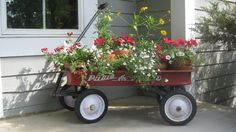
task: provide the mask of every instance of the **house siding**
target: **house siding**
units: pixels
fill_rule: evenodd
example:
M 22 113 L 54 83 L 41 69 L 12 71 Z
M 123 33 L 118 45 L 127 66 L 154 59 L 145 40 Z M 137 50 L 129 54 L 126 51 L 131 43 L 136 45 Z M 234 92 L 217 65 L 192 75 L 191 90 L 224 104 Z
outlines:
M 233 50 L 229 51 L 223 48 L 217 48 L 210 45 L 204 44 L 200 44 L 200 48 L 198 50 L 198 55 L 204 62 L 204 63 L 196 67 L 196 97 L 200 100 L 206 101 L 219 104 L 228 105 L 232 107 L 236 107 L 236 50 Z M 207 14 L 200 9 L 200 7 L 209 5 L 209 1 L 216 1 L 218 0 L 195 0 L 195 5 L 196 23 L 200 23 L 198 21 L 201 16 L 206 16 Z M 230 3 L 232 4 L 236 4 L 236 0 L 231 0 Z M 198 38 L 199 40 L 202 38 Z
M 15 36 L 8 37 L 0 36 L 0 44 L 8 44 L 2 46 L 0 56 L 1 65 L 0 67 L 2 72 L 1 75 L 2 90 L 3 106 L 4 117 L 9 117 L 18 115 L 22 115 L 30 113 L 34 113 L 59 109 L 61 108 L 57 98 L 51 96 L 51 92 L 52 92 L 59 72 L 54 69 L 53 64 L 46 62 L 45 58 L 42 55 L 38 55 L 41 48 L 44 47 L 54 47 L 58 44 L 47 44 L 47 40 L 56 40 L 52 42 L 58 42 L 59 45 L 66 38 L 63 36 L 57 36 L 53 37 L 41 36 L 40 37 L 30 36 L 25 37 L 21 35 L 20 37 Z M 112 7 L 112 12 L 121 11 L 127 19 L 131 20 L 130 16 L 132 12 L 136 11 L 136 2 L 134 1 L 110 0 L 106 0 Z M 106 87 L 96 87 L 105 93 L 109 99 L 111 99 L 129 96 L 136 94 L 136 88 L 132 87 L 114 87 L 110 88 Z M 127 34 L 131 32 L 122 21 L 118 20 L 112 25 L 111 30 L 118 34 Z M 98 3 L 100 4 L 106 1 L 104 0 L 99 0 Z M 31 51 L 35 51 L 35 48 L 39 50 L 36 54 Z M 33 47 L 34 43 L 41 43 L 43 44 L 36 44 Z M 28 45 L 32 48 L 32 50 L 26 46 Z M 89 33 L 94 32 L 90 30 Z

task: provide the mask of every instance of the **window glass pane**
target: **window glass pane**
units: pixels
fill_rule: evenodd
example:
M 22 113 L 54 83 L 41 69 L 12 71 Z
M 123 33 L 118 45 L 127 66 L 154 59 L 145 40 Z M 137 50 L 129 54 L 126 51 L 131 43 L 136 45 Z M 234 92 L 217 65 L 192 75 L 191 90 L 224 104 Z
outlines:
M 7 10 L 7 27 L 10 28 L 43 28 L 43 21 L 42 0 L 6 0 Z
M 78 7 L 77 0 L 46 0 L 46 28 L 49 29 L 78 29 Z

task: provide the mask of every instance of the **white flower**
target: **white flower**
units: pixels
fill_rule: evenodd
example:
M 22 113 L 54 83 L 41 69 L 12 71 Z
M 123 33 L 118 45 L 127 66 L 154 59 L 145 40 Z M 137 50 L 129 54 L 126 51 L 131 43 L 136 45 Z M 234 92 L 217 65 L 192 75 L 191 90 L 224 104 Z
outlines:
M 151 76 L 149 72 L 147 75 L 149 78 Z
M 109 62 L 108 64 L 107 62 L 107 66 L 110 66 Z
M 176 56 L 180 56 L 180 57 L 185 55 L 185 53 L 183 52 L 178 52 L 177 51 Z
M 137 48 L 133 47 L 132 50 L 135 50 Z
M 171 56 L 167 55 L 166 58 L 166 60 L 170 60 L 171 58 Z
M 157 71 L 153 70 L 152 70 L 153 73 Z
M 134 72 L 135 73 L 137 73 L 136 69 Z
M 123 64 L 123 65 L 127 65 L 125 61 Z
M 164 80 L 165 84 L 166 83 L 170 81 L 167 79 Z

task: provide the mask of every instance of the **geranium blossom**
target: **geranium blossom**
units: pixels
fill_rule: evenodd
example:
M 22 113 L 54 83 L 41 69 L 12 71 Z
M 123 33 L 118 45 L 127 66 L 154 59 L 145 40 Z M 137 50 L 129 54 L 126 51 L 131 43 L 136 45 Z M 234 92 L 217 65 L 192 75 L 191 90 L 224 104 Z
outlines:
M 94 41 L 94 44 L 97 46 L 102 46 L 104 43 L 104 39 L 100 37 L 98 38 Z

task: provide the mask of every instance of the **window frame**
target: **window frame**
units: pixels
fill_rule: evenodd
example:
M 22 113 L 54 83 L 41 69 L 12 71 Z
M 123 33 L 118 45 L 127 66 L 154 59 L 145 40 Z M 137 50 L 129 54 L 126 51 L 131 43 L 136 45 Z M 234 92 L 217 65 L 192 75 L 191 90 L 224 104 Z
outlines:
M 78 29 L 26 29 L 22 28 L 12 29 L 7 28 L 7 15 L 6 0 L 1 0 L 0 5 L 1 9 L 0 14 L 1 12 L 1 20 L 0 24 L 1 28 L 1 35 L 4 36 L 24 36 L 58 36 L 65 35 L 66 32 L 74 32 L 75 34 L 79 34 L 81 33 L 83 28 L 84 28 L 84 9 L 84 1 L 86 0 L 77 0 L 78 6 Z

